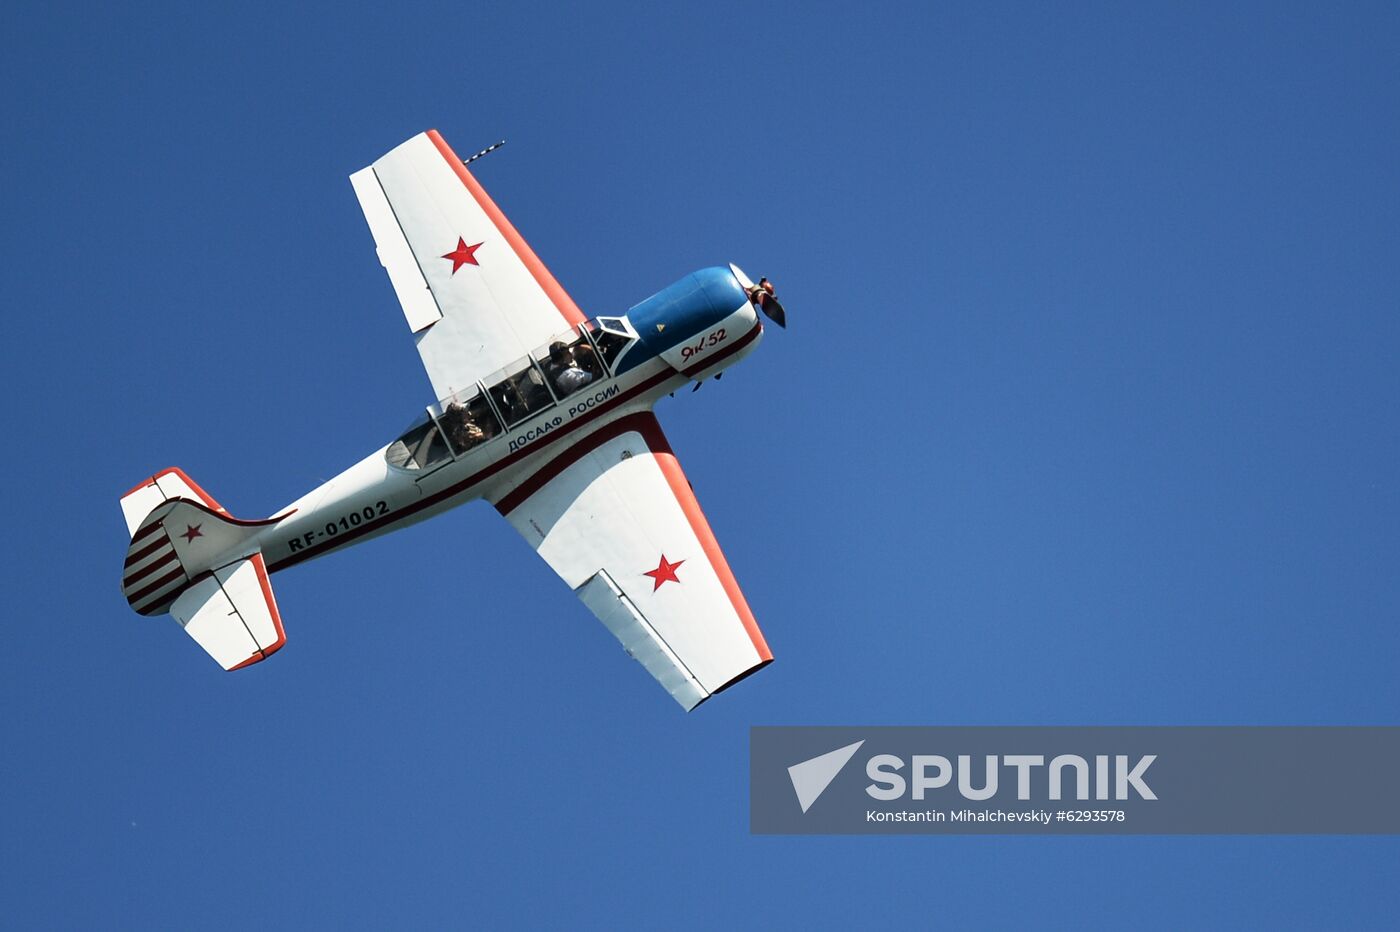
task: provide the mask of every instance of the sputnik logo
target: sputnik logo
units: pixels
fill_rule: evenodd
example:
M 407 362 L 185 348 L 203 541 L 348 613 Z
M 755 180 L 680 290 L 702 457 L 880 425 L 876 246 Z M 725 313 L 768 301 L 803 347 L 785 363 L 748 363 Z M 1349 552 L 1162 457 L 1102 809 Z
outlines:
M 864 743 L 864 739 L 791 766 L 788 772 L 802 812 L 806 813 Z

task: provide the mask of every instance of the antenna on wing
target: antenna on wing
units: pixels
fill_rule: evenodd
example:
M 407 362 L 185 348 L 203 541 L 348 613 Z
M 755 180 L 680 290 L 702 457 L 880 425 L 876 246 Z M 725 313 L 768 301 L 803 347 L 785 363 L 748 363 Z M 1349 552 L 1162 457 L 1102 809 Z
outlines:
M 502 140 L 471 156 L 463 161 L 464 165 L 469 164 L 498 149 L 504 145 L 507 140 Z

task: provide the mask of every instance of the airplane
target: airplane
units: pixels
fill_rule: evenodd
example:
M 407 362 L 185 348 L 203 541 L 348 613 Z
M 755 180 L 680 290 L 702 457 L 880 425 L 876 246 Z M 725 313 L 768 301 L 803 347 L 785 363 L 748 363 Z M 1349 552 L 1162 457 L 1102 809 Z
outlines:
M 478 498 L 490 502 L 641 665 L 687 712 L 770 663 L 774 658 L 652 409 L 657 399 L 721 373 L 754 351 L 764 330 L 759 311 L 782 326 L 786 315 L 766 277 L 755 284 L 735 265 L 697 270 L 621 314 L 585 316 L 438 132 L 432 129 L 409 140 L 349 177 L 437 399 L 400 436 L 265 520 L 236 519 L 180 468 L 165 468 L 120 497 L 130 539 L 123 571 L 123 594 L 141 615 L 169 614 L 226 671 L 262 662 L 287 641 L 269 574 L 421 521 Z

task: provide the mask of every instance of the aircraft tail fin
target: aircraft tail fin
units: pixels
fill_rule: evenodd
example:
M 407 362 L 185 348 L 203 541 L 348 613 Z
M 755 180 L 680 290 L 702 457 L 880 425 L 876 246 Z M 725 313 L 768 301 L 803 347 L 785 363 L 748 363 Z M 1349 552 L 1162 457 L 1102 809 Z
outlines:
M 123 571 L 123 592 L 133 609 L 144 616 L 170 612 L 199 644 L 227 670 L 259 661 L 280 648 L 285 639 L 265 564 L 255 538 L 264 527 L 280 522 L 286 515 L 254 522 L 234 518 L 182 471 L 174 467 L 147 479 L 124 495 L 121 502 L 131 536 Z
M 184 499 L 202 503 L 217 513 L 228 515 L 227 511 L 181 469 L 177 467 L 170 467 L 148 478 L 121 496 L 121 505 L 129 534 L 134 536 L 154 510 L 163 503 L 175 499 Z

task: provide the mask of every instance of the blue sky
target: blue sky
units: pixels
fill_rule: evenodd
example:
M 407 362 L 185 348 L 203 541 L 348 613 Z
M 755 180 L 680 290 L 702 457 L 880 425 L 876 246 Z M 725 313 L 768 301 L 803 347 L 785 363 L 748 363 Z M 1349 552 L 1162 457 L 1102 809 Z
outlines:
M 9 430 L 8 668 L 0 729 L 0 899 L 24 927 L 818 926 L 847 925 L 1381 926 L 1394 920 L 1400 845 L 1394 838 L 769 838 L 747 834 L 747 728 L 753 724 L 1395 724 L 1400 701 L 1400 511 L 1397 353 L 1400 349 L 1400 15 L 1393 4 L 874 5 L 475 5 L 121 6 L 22 3 L 8 10 L 0 67 L 9 324 L 3 347 Z M 580 305 L 592 313 L 621 311 L 694 268 L 732 260 L 777 282 L 792 323 L 722 381 L 657 410 L 778 659 L 774 666 L 685 717 L 490 508 L 479 504 L 273 578 L 290 640 L 273 661 L 226 676 L 167 620 L 135 617 L 120 597 L 121 492 L 162 466 L 181 465 L 237 516 L 264 516 L 391 438 L 432 396 L 346 176 L 428 126 L 464 153 L 507 138 L 476 174 Z

